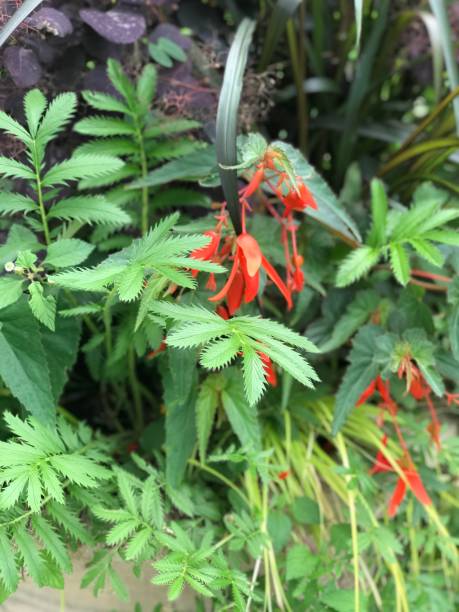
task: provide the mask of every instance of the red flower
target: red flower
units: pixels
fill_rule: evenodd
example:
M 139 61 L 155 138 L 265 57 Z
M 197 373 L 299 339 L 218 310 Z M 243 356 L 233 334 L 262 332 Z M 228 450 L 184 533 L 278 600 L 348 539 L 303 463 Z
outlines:
M 388 506 L 388 515 L 392 518 L 396 513 L 401 503 L 406 495 L 407 485 L 421 504 L 426 505 L 430 505 L 432 502 L 424 487 L 421 479 L 417 471 L 412 467 L 411 469 L 407 468 L 402 468 L 402 470 L 407 482 L 403 478 L 399 477 L 391 499 Z
M 223 288 L 215 295 L 208 299 L 214 302 L 226 298 L 230 315 L 231 315 L 240 307 L 243 297 L 246 304 L 253 301 L 258 293 L 259 283 L 259 271 L 262 266 L 269 277 L 274 283 L 287 301 L 288 308 L 292 308 L 292 304 L 290 292 L 276 271 L 266 259 L 263 254 L 256 240 L 249 233 L 242 233 L 237 237 L 236 244 L 236 252 L 234 256 L 233 266 L 227 281 Z
M 204 235 L 210 237 L 209 243 L 204 247 L 194 250 L 190 255 L 191 258 L 206 261 L 211 260 L 217 252 L 219 247 L 220 241 L 220 234 L 212 230 L 204 232 Z M 192 270 L 192 275 L 195 276 L 198 274 L 198 270 Z
M 317 210 L 317 204 L 308 188 L 298 179 L 296 185 L 289 190 L 286 196 L 279 196 L 286 209 L 283 216 L 287 216 L 294 211 L 302 211 L 306 208 L 309 207 Z
M 289 471 L 282 471 L 278 473 L 278 478 L 281 480 L 285 480 L 289 475 Z
M 271 386 L 276 387 L 277 385 L 277 375 L 272 362 L 268 355 L 264 354 L 266 353 L 258 352 L 263 362 L 266 380 Z
M 361 395 L 356 405 L 357 406 L 359 406 L 365 403 L 374 393 L 376 389 L 376 380 L 373 380 Z
M 388 513 L 389 517 L 393 517 L 396 513 L 399 507 L 406 495 L 407 486 L 422 505 L 430 505 L 432 502 L 425 489 L 421 479 L 410 459 L 397 461 L 403 473 L 405 478 L 399 477 L 392 496 L 388 505 Z M 385 455 L 383 451 L 378 451 L 374 465 L 370 470 L 370 474 L 395 471 Z M 385 447 L 387 444 L 387 436 L 384 436 L 382 441 Z

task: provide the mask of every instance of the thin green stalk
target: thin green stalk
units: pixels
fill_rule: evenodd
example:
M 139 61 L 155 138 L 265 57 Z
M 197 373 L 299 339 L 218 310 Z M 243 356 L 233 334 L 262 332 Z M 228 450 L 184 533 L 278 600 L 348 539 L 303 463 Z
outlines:
M 138 434 L 142 432 L 144 424 L 142 401 L 140 385 L 137 377 L 135 359 L 135 354 L 134 350 L 131 346 L 128 351 L 128 376 L 132 394 L 134 403 L 135 415 L 134 421 L 135 423 L 135 429 Z
M 359 558 L 358 535 L 356 511 L 355 498 L 355 493 L 348 488 L 348 502 L 351 527 L 352 543 L 353 557 L 354 579 L 354 612 L 360 612 L 360 594 L 359 571 Z M 346 448 L 342 434 L 338 434 L 336 437 L 337 446 L 342 460 L 343 465 L 346 469 L 350 468 L 349 460 Z M 345 477 L 349 485 L 350 476 Z
M 221 481 L 227 486 L 237 493 L 242 500 L 250 507 L 250 503 L 249 500 L 243 492 L 231 481 L 222 474 L 216 470 L 207 465 L 203 464 L 199 462 L 194 459 L 189 459 L 188 463 L 210 474 Z
M 40 166 L 38 162 L 36 151 L 35 142 L 34 144 L 33 159 L 34 165 L 35 177 L 37 192 L 37 196 L 41 219 L 42 227 L 45 239 L 46 245 L 49 245 L 51 241 L 45 206 L 44 204 L 42 188 Z
M 414 576 L 416 577 L 419 575 L 420 569 L 418 550 L 416 544 L 416 534 L 413 522 L 413 501 L 411 498 L 407 506 L 407 517 L 409 535 L 411 552 L 411 569 Z

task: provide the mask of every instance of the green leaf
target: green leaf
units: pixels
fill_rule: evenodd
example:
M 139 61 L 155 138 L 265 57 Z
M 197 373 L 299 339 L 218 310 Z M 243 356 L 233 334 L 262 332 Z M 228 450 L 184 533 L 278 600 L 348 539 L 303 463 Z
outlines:
M 28 534 L 22 525 L 14 530 L 14 536 L 20 554 L 24 562 L 25 568 L 36 584 L 40 586 L 43 584 L 46 574 L 44 560 L 39 551 L 32 537 Z
M 47 250 L 47 255 L 43 263 L 58 268 L 62 268 L 77 265 L 85 261 L 94 249 L 94 245 L 88 243 L 78 239 L 60 239 L 49 246 Z
M 264 367 L 260 355 L 251 347 L 247 345 L 243 345 L 243 373 L 245 390 L 248 401 L 251 406 L 256 405 L 263 394 L 266 386 L 266 380 Z
M 8 277 L 0 277 L 0 309 L 4 308 L 13 304 L 22 296 L 23 282 L 22 278 Z
M 81 120 L 75 124 L 74 129 L 77 132 L 84 135 L 88 135 L 96 137 L 106 137 L 127 135 L 132 136 L 136 134 L 135 126 L 122 119 L 112 117 L 98 116 L 93 116 Z
M 390 243 L 390 257 L 391 265 L 395 278 L 401 284 L 405 286 L 408 282 L 410 278 L 410 274 L 411 270 L 408 256 L 406 251 L 400 243 Z
M 116 112 L 124 114 L 129 114 L 130 112 L 129 108 L 121 101 L 113 96 L 99 91 L 92 91 L 86 90 L 81 93 L 84 99 L 93 109 L 110 112 Z
M 408 240 L 410 245 L 414 248 L 418 255 L 430 263 L 436 266 L 440 267 L 443 265 L 445 257 L 437 247 L 427 240 L 419 238 Z
M 334 416 L 332 428 L 333 435 L 337 434 L 345 422 L 349 414 L 358 402 L 359 398 L 379 372 L 379 367 L 375 357 L 375 350 L 376 340 L 382 335 L 382 329 L 372 325 L 367 325 L 361 329 L 354 339 L 353 346 L 349 356 L 350 363 L 346 370 L 340 386 L 336 395 Z
M 233 169 L 225 169 L 237 164 L 237 132 L 239 112 L 239 107 L 243 84 L 243 78 L 248 58 L 248 54 L 255 26 L 252 20 L 245 18 L 240 23 L 230 48 L 226 63 L 222 87 L 220 93 L 216 123 L 216 142 L 217 158 L 219 166 L 219 173 L 223 191 L 234 228 L 237 234 L 241 233 L 241 222 L 237 172 Z
M 146 64 L 143 69 L 137 81 L 136 90 L 137 97 L 142 109 L 146 112 L 152 102 L 156 92 L 157 80 L 157 70 L 153 64 Z
M 42 120 L 39 128 L 37 132 L 37 140 L 40 145 L 44 146 L 50 141 L 54 139 L 65 127 L 69 123 L 76 111 L 77 105 L 77 98 L 74 93 L 68 92 L 59 95 L 52 100 Z
M 68 373 L 75 363 L 78 354 L 78 350 L 81 333 L 81 322 L 74 319 L 65 319 L 61 317 L 57 317 L 54 332 L 46 328 L 41 328 L 41 339 L 45 354 L 49 372 L 52 394 L 55 404 L 57 404 L 68 379 Z
M 222 403 L 226 414 L 233 430 L 239 439 L 242 446 L 250 447 L 257 449 L 261 449 L 261 434 L 255 406 L 250 406 L 245 397 L 244 389 L 239 372 L 233 368 L 225 371 L 225 377 L 228 382 L 221 395 Z
M 16 590 L 19 582 L 19 576 L 16 564 L 15 556 L 5 530 L 2 528 L 0 531 L 0 577 L 8 591 L 13 592 Z
M 5 111 L 0 110 L 0 129 L 15 137 L 25 144 L 28 145 L 31 141 L 31 136 L 24 127 L 9 115 L 4 112 Z
M 208 344 L 200 356 L 200 362 L 203 367 L 210 370 L 217 370 L 230 364 L 240 351 L 241 347 L 240 341 L 236 336 L 232 336 L 229 338 L 224 338 Z M 206 325 L 218 328 L 218 324 L 204 324 L 200 323 L 197 330 L 198 338 L 203 338 L 203 331 L 205 334 L 205 329 Z M 215 334 L 215 330 L 210 337 L 211 339 Z M 187 325 L 184 329 L 186 335 Z M 221 331 L 217 334 L 220 335 Z
M 118 158 L 106 155 L 94 155 L 87 154 L 83 155 L 75 155 L 69 159 L 55 165 L 45 175 L 42 182 L 43 186 L 52 186 L 64 184 L 70 181 L 109 175 L 123 166 L 123 162 Z
M 139 295 L 143 288 L 144 278 L 144 267 L 138 264 L 133 264 L 124 270 L 119 281 L 117 283 L 118 294 L 121 301 L 128 302 L 135 300 Z
M 69 573 L 72 571 L 72 563 L 65 547 L 60 538 L 56 533 L 50 523 L 42 516 L 32 516 L 32 523 L 35 533 L 42 542 L 48 552 L 58 565 L 64 572 Z
M 84 223 L 108 224 L 116 226 L 130 223 L 130 216 L 118 206 L 112 203 L 102 196 L 75 196 L 60 201 L 52 207 L 48 214 L 48 218 L 56 218 L 69 221 L 74 220 Z
M 336 287 L 344 287 L 351 284 L 366 274 L 378 261 L 381 255 L 380 250 L 366 245 L 364 245 L 352 251 L 342 262 L 337 274 L 336 283 Z
M 37 282 L 32 282 L 28 288 L 30 294 L 29 305 L 35 317 L 44 325 L 53 331 L 54 331 L 55 327 L 56 305 L 56 301 L 54 297 L 50 295 L 46 296 L 44 294 L 43 286 Z
M 5 215 L 13 215 L 19 213 L 24 213 L 37 211 L 37 204 L 29 197 L 21 194 L 9 192 L 0 192 L 0 214 Z
M 300 177 L 312 194 L 317 204 L 317 211 L 309 207 L 304 210 L 305 214 L 315 219 L 326 226 L 332 231 L 354 242 L 361 243 L 361 237 L 358 229 L 354 221 L 340 205 L 337 198 L 328 185 L 324 180 L 306 160 L 300 151 L 290 145 L 280 141 L 272 142 L 271 148 L 276 148 L 284 153 L 292 166 L 294 175 Z
M 187 119 L 181 119 L 171 120 L 163 117 L 160 122 L 156 122 L 145 130 L 145 138 L 156 138 L 186 132 L 201 127 L 200 123 L 196 121 Z
M 219 401 L 218 393 L 215 387 L 215 378 L 210 376 L 201 384 L 196 403 L 196 425 L 199 449 L 199 454 L 202 462 L 205 462 L 206 456 L 206 451 L 215 416 Z
M 316 501 L 306 496 L 297 497 L 294 502 L 292 508 L 292 512 L 295 519 L 299 524 L 312 525 L 318 525 L 321 521 L 319 506 Z
M 7 177 L 32 180 L 36 178 L 33 172 L 29 167 L 22 163 L 10 158 L 6 157 L 0 156 L 0 173 Z
M 146 186 L 151 187 L 158 186 L 170 183 L 174 181 L 185 181 L 194 182 L 206 178 L 214 172 L 217 168 L 217 164 L 215 148 L 210 145 L 204 149 L 201 149 L 177 160 L 174 160 L 163 165 L 159 168 L 148 173 L 148 175 L 144 178 L 136 180 L 127 187 L 129 189 L 137 189 Z
M 131 110 L 135 110 L 137 101 L 135 89 L 131 81 L 123 70 L 121 64 L 117 61 L 111 58 L 107 61 L 107 72 L 111 82 L 116 89 L 126 101 Z
M 459 300 L 453 306 L 452 310 L 449 316 L 448 323 L 449 338 L 451 346 L 451 351 L 455 359 L 459 360 Z
M 47 105 L 47 100 L 43 93 L 38 89 L 33 89 L 28 91 L 24 98 L 24 109 L 30 134 L 35 137 L 42 117 Z
M 287 580 L 304 579 L 314 572 L 319 562 L 319 560 L 316 555 L 312 553 L 308 547 L 302 544 L 296 544 L 289 549 L 287 554 L 286 569 Z
M 331 337 L 320 347 L 320 352 L 324 353 L 334 350 L 343 344 L 357 331 L 367 322 L 373 312 L 377 309 L 380 299 L 377 293 L 371 290 L 363 291 L 357 293 L 354 299 L 348 306 L 345 312 L 334 325 Z
M 2 357 L 0 361 L 0 376 L 13 395 L 41 422 L 49 422 L 54 420 L 55 410 L 55 403 L 52 392 L 46 356 L 40 336 L 39 328 L 25 300 L 21 299 L 13 305 L 0 311 L 0 353 Z
M 388 207 L 388 200 L 383 183 L 378 179 L 373 179 L 371 183 L 371 196 L 372 218 L 372 226 L 367 240 L 369 245 L 373 247 L 380 247 L 385 245 L 386 241 L 386 231 Z

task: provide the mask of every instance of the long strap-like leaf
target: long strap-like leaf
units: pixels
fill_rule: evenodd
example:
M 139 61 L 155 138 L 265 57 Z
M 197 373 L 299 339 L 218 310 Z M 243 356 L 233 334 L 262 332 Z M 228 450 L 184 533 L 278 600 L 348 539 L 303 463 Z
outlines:
M 41 4 L 43 0 L 25 0 L 23 4 L 20 6 L 1 30 L 0 33 L 0 48 L 8 38 L 15 30 L 28 16 L 31 12 Z
M 224 78 L 219 100 L 216 128 L 216 139 L 217 157 L 222 187 L 234 228 L 237 233 L 241 233 L 241 225 L 237 177 L 237 171 L 222 168 L 222 166 L 234 166 L 237 162 L 237 128 L 238 112 L 243 83 L 243 77 L 247 61 L 248 53 L 255 25 L 252 20 L 244 19 L 239 26 L 229 52 L 225 69 Z
M 450 83 L 450 89 L 453 90 L 459 86 L 459 71 L 458 64 L 456 59 L 452 31 L 449 21 L 447 9 L 447 4 L 445 0 L 430 0 L 430 5 L 434 15 L 437 20 L 441 33 L 441 41 L 443 48 L 443 53 Z M 453 99 L 453 105 L 456 123 L 456 131 L 459 136 L 459 98 Z
M 282 35 L 285 30 L 287 22 L 293 15 L 300 4 L 302 0 L 278 0 L 273 9 L 269 20 L 258 70 L 262 71 L 267 67 Z M 300 27 L 304 27 L 304 24 L 300 24 Z

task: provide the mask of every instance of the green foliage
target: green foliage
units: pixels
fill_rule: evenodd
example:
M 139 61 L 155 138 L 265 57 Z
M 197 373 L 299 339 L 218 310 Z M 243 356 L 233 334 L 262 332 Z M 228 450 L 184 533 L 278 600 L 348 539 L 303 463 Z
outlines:
M 121 100 L 111 95 L 92 91 L 83 92 L 84 99 L 94 110 L 115 113 L 119 116 L 101 114 L 82 119 L 75 124 L 74 129 L 81 134 L 96 138 L 82 145 L 77 150 L 78 155 L 99 155 L 116 154 L 126 159 L 126 165 L 121 170 L 117 169 L 107 176 L 97 177 L 89 177 L 81 182 L 80 186 L 85 189 L 105 186 L 119 185 L 115 189 L 106 192 L 106 198 L 115 205 L 120 194 L 119 183 L 145 178 L 149 169 L 164 161 L 184 157 L 203 146 L 199 141 L 186 137 L 170 141 L 170 136 L 190 131 L 200 125 L 196 122 L 182 119 L 168 120 L 151 111 L 156 92 L 157 72 L 153 64 L 146 64 L 136 83 L 132 83 L 117 60 L 109 59 L 107 71 L 110 81 L 121 97 Z M 149 224 L 149 193 L 145 188 L 126 192 L 121 196 L 126 205 L 133 201 L 135 206 L 134 214 L 138 214 L 143 234 L 147 232 Z M 178 59 L 174 43 L 162 38 L 154 45 L 150 43 L 150 48 L 157 48 L 162 57 Z
M 459 246 L 459 237 L 458 232 L 446 225 L 459 217 L 459 209 L 454 205 L 447 207 L 447 194 L 429 184 L 424 185 L 415 192 L 413 206 L 408 210 L 393 209 L 388 212 L 387 197 L 379 180 L 372 183 L 372 226 L 367 238 L 367 244 L 358 247 L 347 256 L 341 264 L 337 274 L 336 285 L 342 288 L 362 278 L 383 257 L 389 259 L 392 271 L 398 283 L 405 285 L 409 282 L 411 271 L 410 256 L 415 255 L 433 266 L 441 267 L 444 262 L 444 253 L 434 244 Z
M 155 313 L 181 323 L 178 327 L 173 329 L 167 336 L 168 346 L 185 349 L 203 346 L 203 350 L 200 356 L 200 364 L 207 369 L 218 370 L 228 365 L 241 353 L 243 357 L 244 386 L 247 399 L 250 405 L 255 405 L 263 393 L 265 386 L 264 367 L 259 353 L 265 353 L 277 364 L 302 384 L 309 387 L 313 387 L 313 382 L 318 380 L 317 374 L 297 349 L 316 353 L 316 347 L 307 339 L 277 322 L 256 317 L 239 316 L 227 321 L 215 314 L 199 306 L 186 307 L 166 302 L 158 302 L 151 307 Z

